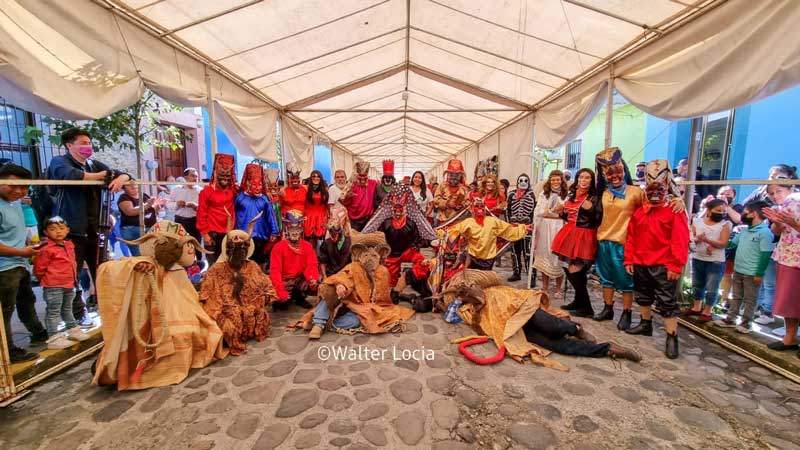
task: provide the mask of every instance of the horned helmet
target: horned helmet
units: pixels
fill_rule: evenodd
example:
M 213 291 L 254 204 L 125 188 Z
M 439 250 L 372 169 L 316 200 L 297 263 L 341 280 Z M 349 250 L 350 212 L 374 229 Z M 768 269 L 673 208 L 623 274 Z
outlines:
M 301 180 L 300 175 L 301 171 L 300 167 L 296 164 L 291 162 L 286 165 L 286 169 L 288 182 L 287 184 L 294 189 L 300 188 Z
M 233 155 L 217 153 L 214 158 L 211 182 L 214 187 L 218 187 L 224 189 L 230 185 L 235 183 L 236 179 L 235 168 L 235 160 Z
M 142 255 L 153 257 L 160 266 L 170 269 L 177 265 L 184 267 L 188 267 L 195 263 L 196 252 L 212 253 L 203 249 L 198 241 L 188 233 L 181 224 L 166 220 L 160 220 L 148 230 L 146 234 L 132 241 L 120 239 L 123 243 L 130 245 L 138 245 Z
M 359 161 L 355 163 L 354 171 L 356 175 L 358 182 L 362 185 L 366 185 L 369 175 L 370 163 L 363 161 Z

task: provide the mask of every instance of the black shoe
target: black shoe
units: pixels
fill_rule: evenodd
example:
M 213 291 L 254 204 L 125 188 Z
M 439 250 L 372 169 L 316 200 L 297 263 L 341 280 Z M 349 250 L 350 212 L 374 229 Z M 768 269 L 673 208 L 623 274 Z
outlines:
M 614 314 L 613 304 L 604 304 L 603 310 L 599 313 L 593 317 L 593 320 L 598 321 L 602 321 L 613 320 Z
M 639 353 L 632 349 L 625 347 L 612 343 L 610 343 L 609 350 L 607 356 L 612 358 L 623 359 L 629 360 L 637 363 L 641 361 L 641 357 Z
M 507 279 L 508 282 L 513 282 L 521 280 L 521 277 L 519 271 L 515 272 L 508 278 Z
M 618 330 L 623 331 L 629 329 L 631 325 L 632 321 L 632 310 L 623 310 L 619 321 L 617 325 Z
M 652 326 L 652 320 L 641 319 L 640 323 L 636 327 L 631 328 L 624 331 L 628 334 L 635 335 L 652 336 L 653 329 Z
M 43 343 L 47 342 L 49 338 L 48 334 L 46 330 L 43 330 L 37 333 L 33 333 L 30 338 L 30 343 L 31 345 Z
M 794 350 L 800 348 L 800 345 L 797 343 L 787 345 L 780 341 L 776 341 L 767 345 L 768 348 L 772 350 L 781 351 Z
M 96 311 L 98 307 L 97 300 L 95 295 L 91 295 L 85 300 L 87 311 L 92 312 Z
M 567 311 L 572 311 L 576 310 L 581 309 L 576 303 L 575 301 L 574 301 L 567 304 L 560 306 L 560 309 Z
M 9 351 L 10 359 L 11 363 L 17 363 L 35 360 L 39 355 L 36 353 L 29 352 L 21 348 L 16 347 L 12 347 Z
M 576 317 L 592 318 L 594 316 L 594 312 L 591 308 L 585 309 L 581 308 L 583 309 L 572 310 L 570 311 L 570 315 Z
M 667 334 L 665 348 L 665 355 L 670 359 L 674 359 L 678 358 L 679 354 L 679 345 L 677 332 L 673 334 Z
M 313 307 L 314 306 L 310 303 L 304 298 L 299 298 L 295 300 L 295 304 L 305 309 L 309 309 Z
M 394 290 L 391 290 L 390 292 L 390 296 L 392 303 L 396 305 L 399 304 L 400 298 L 400 293 Z

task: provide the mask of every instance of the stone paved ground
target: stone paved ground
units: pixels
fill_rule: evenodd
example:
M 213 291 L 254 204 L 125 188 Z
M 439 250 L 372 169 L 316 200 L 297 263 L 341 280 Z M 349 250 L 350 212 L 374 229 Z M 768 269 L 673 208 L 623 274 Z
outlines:
M 310 343 L 304 335 L 283 331 L 283 326 L 302 312 L 296 310 L 273 315 L 272 337 L 261 343 L 252 343 L 246 356 L 229 358 L 194 373 L 181 385 L 138 392 L 122 392 L 90 386 L 89 360 L 35 387 L 35 392 L 0 412 L 0 449 L 22 449 L 183 449 L 366 448 L 504 449 L 508 448 L 553 449 L 800 449 L 800 387 L 765 370 L 712 343 L 681 329 L 682 357 L 669 362 L 661 352 L 665 332 L 659 330 L 654 338 L 637 338 L 619 334 L 611 323 L 582 322 L 601 340 L 614 339 L 637 348 L 646 357 L 641 364 L 617 363 L 604 359 L 555 358 L 571 368 L 568 373 L 517 363 L 509 359 L 491 367 L 477 366 L 465 360 L 448 340 L 471 334 L 466 326 L 446 324 L 439 315 L 416 315 L 404 334 L 367 336 L 324 335 L 322 341 Z M 319 362 L 318 349 L 324 347 L 364 346 L 388 350 L 386 360 L 371 362 Z M 423 348 L 435 351 L 434 361 L 391 361 L 392 350 Z

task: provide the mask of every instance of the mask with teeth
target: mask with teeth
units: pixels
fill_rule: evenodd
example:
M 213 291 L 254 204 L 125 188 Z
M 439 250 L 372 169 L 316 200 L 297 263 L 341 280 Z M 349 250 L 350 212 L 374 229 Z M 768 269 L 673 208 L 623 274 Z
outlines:
M 520 189 L 525 190 L 529 189 L 530 185 L 530 180 L 528 176 L 526 175 L 522 175 L 518 177 L 517 182 L 517 188 Z

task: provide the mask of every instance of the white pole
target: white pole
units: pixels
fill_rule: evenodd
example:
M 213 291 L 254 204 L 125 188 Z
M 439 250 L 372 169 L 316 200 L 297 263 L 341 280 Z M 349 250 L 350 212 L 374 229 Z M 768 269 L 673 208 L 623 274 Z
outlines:
M 531 244 L 529 250 L 529 259 L 528 272 L 527 283 L 526 288 L 532 288 L 531 281 L 533 276 L 533 272 L 534 254 L 536 233 L 537 231 L 535 227 L 534 227 L 531 233 Z M 536 146 L 535 131 L 535 127 L 531 133 L 531 143 L 530 148 L 533 156 L 533 150 Z M 534 190 L 534 186 L 531 182 L 530 190 Z M 531 125 L 535 124 L 535 115 Z
M 606 108 L 605 133 L 605 148 L 608 148 L 612 146 L 612 137 L 613 115 L 613 105 L 614 83 L 614 78 L 613 65 L 611 65 L 609 71 L 608 90 Z
M 205 77 L 207 93 L 207 109 L 209 117 L 209 122 L 211 142 L 212 160 L 211 164 L 213 165 L 213 158 L 217 155 L 218 146 L 216 130 L 216 124 L 212 92 L 211 77 L 208 72 L 208 68 L 206 68 L 206 75 Z

